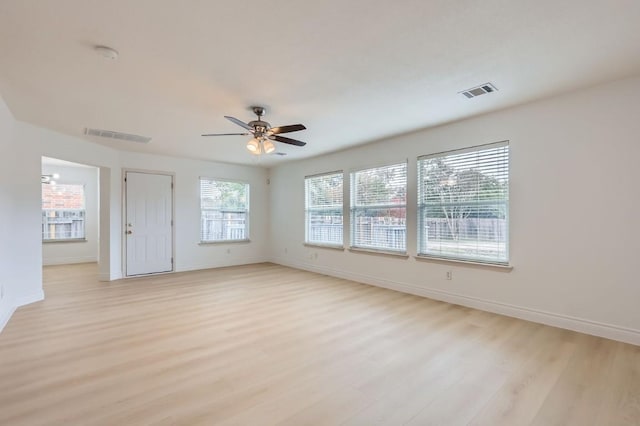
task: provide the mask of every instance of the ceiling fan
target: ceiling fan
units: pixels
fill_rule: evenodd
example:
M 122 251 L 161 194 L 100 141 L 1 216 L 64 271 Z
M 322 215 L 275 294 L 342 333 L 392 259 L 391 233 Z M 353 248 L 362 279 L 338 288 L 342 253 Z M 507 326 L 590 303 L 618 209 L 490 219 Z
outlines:
M 248 142 L 246 147 L 251 153 L 256 155 L 273 153 L 275 150 L 275 146 L 272 141 L 275 141 L 297 146 L 305 146 L 306 143 L 298 140 L 282 136 L 279 134 L 306 130 L 305 126 L 301 124 L 296 124 L 276 127 L 272 127 L 268 122 L 262 120 L 262 117 L 265 113 L 265 107 L 254 106 L 250 108 L 257 115 L 257 119 L 246 123 L 234 117 L 229 116 L 225 116 L 226 119 L 248 130 L 248 132 L 240 133 L 203 134 L 202 136 L 223 136 L 240 135 L 244 136 L 252 134 L 254 138 Z

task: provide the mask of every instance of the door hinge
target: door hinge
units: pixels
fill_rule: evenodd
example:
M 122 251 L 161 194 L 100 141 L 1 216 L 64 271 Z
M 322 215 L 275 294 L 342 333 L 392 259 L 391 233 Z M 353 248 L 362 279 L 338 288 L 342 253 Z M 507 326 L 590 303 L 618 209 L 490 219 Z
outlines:
M 172 256 L 171 260 L 172 266 L 174 262 L 174 258 Z
M 172 226 L 174 225 L 174 221 L 172 219 L 170 222 L 171 227 Z
M 171 183 L 171 189 L 174 189 L 174 185 L 175 184 Z

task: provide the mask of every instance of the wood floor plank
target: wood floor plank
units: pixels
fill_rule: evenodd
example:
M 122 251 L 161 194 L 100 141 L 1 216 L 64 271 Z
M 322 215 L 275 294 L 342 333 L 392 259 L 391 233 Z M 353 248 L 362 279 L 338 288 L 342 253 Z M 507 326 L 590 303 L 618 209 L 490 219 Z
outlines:
M 330 277 L 271 264 L 260 264 L 145 277 L 106 283 L 96 281 L 96 264 L 48 266 L 44 270 L 46 300 L 18 309 L 0 336 L 0 425 L 220 424 L 225 425 L 396 425 L 459 424 L 524 425 L 633 425 L 640 419 L 640 348 L 633 346 Z

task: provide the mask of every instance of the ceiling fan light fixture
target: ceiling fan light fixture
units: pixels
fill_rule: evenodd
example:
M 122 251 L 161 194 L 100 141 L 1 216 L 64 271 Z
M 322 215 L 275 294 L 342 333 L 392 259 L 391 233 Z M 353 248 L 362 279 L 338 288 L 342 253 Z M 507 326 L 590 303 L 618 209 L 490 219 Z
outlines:
M 265 107 L 253 106 L 252 110 L 257 115 L 257 119 L 246 123 L 234 117 L 228 116 L 223 116 L 228 120 L 246 130 L 246 132 L 240 133 L 220 133 L 202 134 L 202 136 L 228 136 L 237 135 L 246 136 L 251 134 L 254 137 L 246 144 L 246 148 L 252 155 L 259 155 L 276 153 L 276 147 L 274 142 L 276 142 L 298 146 L 305 146 L 306 143 L 298 140 L 283 136 L 280 134 L 301 131 L 307 128 L 301 124 L 296 124 L 274 127 L 262 119 L 265 112 Z
M 263 142 L 263 149 L 266 154 L 269 154 L 274 152 L 275 150 L 275 145 L 268 139 L 264 139 Z
M 249 141 L 246 146 L 247 150 L 251 152 L 253 154 L 259 154 L 260 152 L 260 145 L 258 140 L 254 138 Z

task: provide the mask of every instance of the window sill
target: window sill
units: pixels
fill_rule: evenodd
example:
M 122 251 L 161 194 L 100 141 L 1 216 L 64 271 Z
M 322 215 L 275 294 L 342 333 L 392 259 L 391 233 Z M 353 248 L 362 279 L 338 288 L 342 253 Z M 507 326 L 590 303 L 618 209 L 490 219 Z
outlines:
M 228 244 L 249 243 L 252 241 L 249 239 L 245 239 L 241 240 L 229 240 L 209 241 L 201 241 L 197 244 L 199 245 L 217 245 Z
M 364 248 L 356 247 L 350 247 L 349 250 L 350 252 L 359 253 L 378 255 L 384 256 L 397 257 L 407 259 L 409 258 L 409 255 L 405 252 L 390 251 L 373 249 Z
M 309 243 L 302 244 L 306 247 L 311 247 L 315 248 L 328 249 L 333 250 L 344 251 L 344 246 L 338 245 L 323 244 Z
M 42 243 L 45 244 L 67 243 L 83 243 L 87 242 L 87 238 L 79 238 L 75 239 L 64 239 L 46 240 L 42 240 Z
M 492 269 L 498 270 L 504 272 L 509 272 L 513 270 L 513 266 L 501 264 L 481 262 L 468 260 L 456 259 L 440 257 L 422 255 L 413 256 L 416 260 L 440 263 L 449 263 L 472 266 L 473 267 Z

